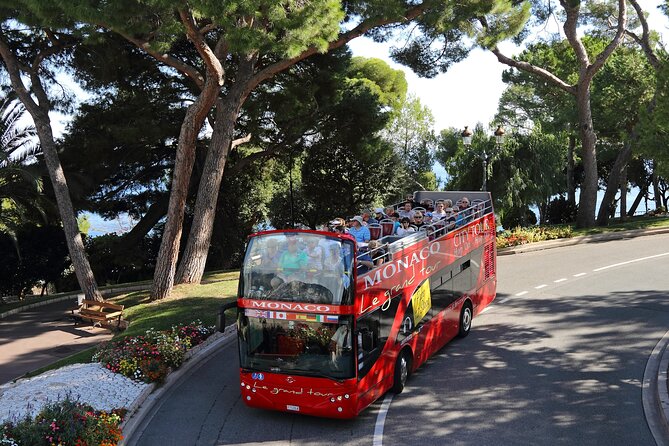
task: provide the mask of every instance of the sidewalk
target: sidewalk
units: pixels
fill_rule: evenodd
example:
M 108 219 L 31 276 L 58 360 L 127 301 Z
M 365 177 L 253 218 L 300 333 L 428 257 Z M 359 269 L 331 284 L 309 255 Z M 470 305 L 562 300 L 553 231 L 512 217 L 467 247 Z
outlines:
M 84 324 L 75 326 L 74 322 L 68 317 L 68 309 L 77 305 L 76 295 L 69 300 L 63 300 L 36 308 L 28 309 L 1 319 L 0 328 L 0 385 L 11 381 L 39 368 L 46 366 L 66 357 L 96 345 L 101 342 L 111 339 L 113 335 L 109 330 Z

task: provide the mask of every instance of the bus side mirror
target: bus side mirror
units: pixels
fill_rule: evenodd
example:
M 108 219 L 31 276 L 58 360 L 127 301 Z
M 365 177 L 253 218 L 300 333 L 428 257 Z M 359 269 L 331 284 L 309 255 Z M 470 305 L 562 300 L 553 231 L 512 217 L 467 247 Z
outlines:
M 237 301 L 231 302 L 221 305 L 218 315 L 217 314 L 216 328 L 218 332 L 224 332 L 227 324 L 226 323 L 225 312 L 229 309 L 237 307 Z

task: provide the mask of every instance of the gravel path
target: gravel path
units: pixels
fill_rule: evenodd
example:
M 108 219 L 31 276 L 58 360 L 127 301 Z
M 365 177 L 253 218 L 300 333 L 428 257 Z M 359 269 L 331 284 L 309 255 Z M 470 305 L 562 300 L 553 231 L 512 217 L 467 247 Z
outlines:
M 122 375 L 111 372 L 98 363 L 76 364 L 49 371 L 37 376 L 20 380 L 0 386 L 0 423 L 7 421 L 15 421 L 28 415 L 35 416 L 48 403 L 64 399 L 68 396 L 72 399 L 90 404 L 95 409 L 109 411 L 116 408 L 129 408 L 148 384 L 132 380 Z

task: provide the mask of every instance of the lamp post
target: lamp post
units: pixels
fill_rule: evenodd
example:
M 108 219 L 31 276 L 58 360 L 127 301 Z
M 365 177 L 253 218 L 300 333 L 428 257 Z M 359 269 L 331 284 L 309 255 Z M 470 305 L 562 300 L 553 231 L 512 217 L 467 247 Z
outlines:
M 487 190 L 487 168 L 489 157 L 486 151 L 484 145 L 482 152 L 479 156 L 482 159 L 483 169 L 482 192 Z M 499 150 L 504 140 L 505 131 L 500 124 L 494 132 L 495 140 L 495 144 L 496 150 Z M 463 145 L 468 148 L 471 147 L 472 142 L 472 138 L 473 132 L 467 128 L 469 126 L 465 126 L 465 128 L 461 134 Z

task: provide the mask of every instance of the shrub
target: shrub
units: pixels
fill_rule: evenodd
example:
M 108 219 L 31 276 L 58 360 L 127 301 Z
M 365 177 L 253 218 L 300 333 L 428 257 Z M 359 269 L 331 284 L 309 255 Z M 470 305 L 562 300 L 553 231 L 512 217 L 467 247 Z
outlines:
M 182 364 L 187 350 L 201 343 L 214 332 L 213 327 L 206 327 L 199 320 L 188 325 L 172 327 L 172 330 L 160 331 L 150 329 L 142 336 L 127 337 L 119 340 L 101 344 L 93 357 L 94 361 L 103 363 L 105 367 L 113 372 L 122 374 L 132 379 L 149 382 L 162 382 L 171 370 L 177 368 Z
M 119 426 L 125 415 L 125 410 L 115 410 L 110 413 L 102 411 L 96 411 L 89 405 L 68 399 L 45 406 L 35 418 L 28 417 L 16 423 L 6 422 L 0 426 L 0 445 L 13 446 L 25 445 L 38 446 L 44 445 L 77 446 L 117 445 L 122 439 L 122 433 Z
M 547 223 L 552 224 L 559 224 L 572 222 L 576 220 L 578 206 L 569 203 L 567 199 L 563 197 L 558 197 L 552 200 L 551 200 L 547 207 L 546 214 Z
M 559 227 L 547 226 L 535 226 L 526 228 L 517 227 L 511 231 L 505 230 L 497 236 L 497 245 L 498 249 L 510 246 L 515 246 L 530 243 L 561 238 L 571 238 L 573 233 L 570 226 Z

